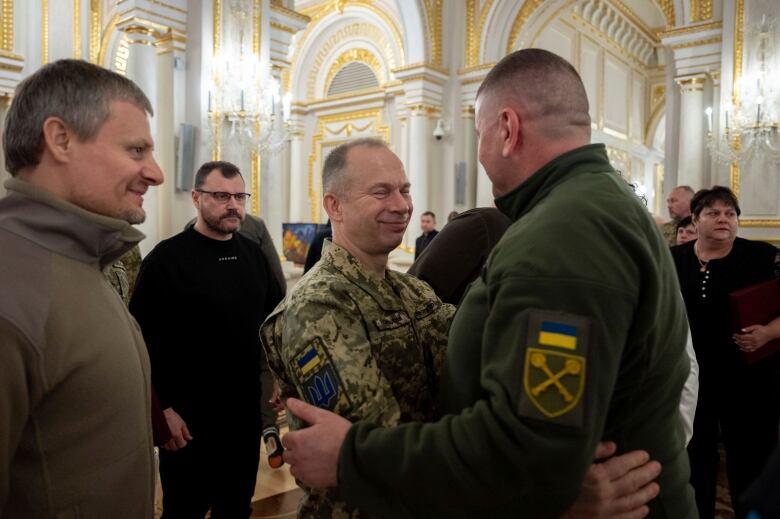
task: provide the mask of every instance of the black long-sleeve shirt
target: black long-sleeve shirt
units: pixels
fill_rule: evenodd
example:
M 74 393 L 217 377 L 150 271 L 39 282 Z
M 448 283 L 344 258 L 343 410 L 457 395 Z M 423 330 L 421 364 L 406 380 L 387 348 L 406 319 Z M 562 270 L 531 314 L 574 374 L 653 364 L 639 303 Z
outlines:
M 219 427 L 222 420 L 240 418 L 255 423 L 260 417 L 260 372 L 267 368 L 258 335 L 259 326 L 281 298 L 280 290 L 257 244 L 237 233 L 228 241 L 213 240 L 191 228 L 157 245 L 143 261 L 129 309 L 139 322 L 149 351 L 152 367 L 152 378 L 163 408 L 172 407 L 184 418 L 194 436 L 193 429 Z

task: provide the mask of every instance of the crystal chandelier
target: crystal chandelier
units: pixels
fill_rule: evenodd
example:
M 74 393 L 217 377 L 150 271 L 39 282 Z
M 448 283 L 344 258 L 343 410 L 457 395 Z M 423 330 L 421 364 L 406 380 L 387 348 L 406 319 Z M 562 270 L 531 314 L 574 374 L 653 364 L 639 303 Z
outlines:
M 774 50 L 778 48 L 775 41 L 777 32 L 776 23 L 764 15 L 760 24 L 750 31 L 757 40 L 755 59 L 755 67 L 741 78 L 738 84 L 741 100 L 723 105 L 724 127 L 717 139 L 713 136 L 712 123 L 712 107 L 705 109 L 708 125 L 707 146 L 714 160 L 725 164 L 738 163 L 747 164 L 758 158 L 780 164 L 780 120 L 778 116 L 780 112 L 780 70 L 777 63 L 778 57 Z
M 246 36 L 253 23 L 253 8 L 240 1 L 233 1 L 230 6 L 231 20 L 236 26 L 237 39 L 232 46 L 225 45 L 227 51 L 214 55 L 212 70 L 213 82 L 208 94 L 208 110 L 212 133 L 221 136 L 224 122 L 229 126 L 229 139 L 236 139 L 242 147 L 248 148 L 259 153 L 279 151 L 286 146 L 290 135 L 290 95 L 281 96 L 279 81 L 273 77 L 267 64 L 262 63 L 256 49 L 252 49 Z

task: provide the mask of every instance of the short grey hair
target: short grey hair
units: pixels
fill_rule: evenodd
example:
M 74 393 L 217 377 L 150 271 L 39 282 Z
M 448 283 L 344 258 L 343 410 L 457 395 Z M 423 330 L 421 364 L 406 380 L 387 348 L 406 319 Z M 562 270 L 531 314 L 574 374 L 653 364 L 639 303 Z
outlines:
M 363 146 L 370 148 L 384 148 L 389 149 L 387 143 L 377 138 L 360 138 L 341 145 L 332 150 L 325 160 L 323 167 L 322 179 L 323 191 L 333 193 L 339 195 L 343 195 L 348 190 L 348 178 L 346 174 L 347 164 L 347 157 L 349 150 L 356 147 Z
M 491 69 L 478 89 L 477 96 L 494 93 L 502 99 L 513 99 L 526 107 L 530 118 L 550 118 L 549 131 L 557 134 L 571 128 L 580 128 L 590 133 L 590 125 L 589 106 L 586 92 L 580 76 L 574 67 L 562 57 L 542 49 L 531 48 L 516 51 L 504 57 Z
M 101 67 L 82 60 L 63 59 L 44 66 L 19 84 L 6 117 L 3 138 L 6 168 L 14 177 L 21 169 L 38 166 L 44 146 L 43 125 L 49 117 L 59 117 L 81 140 L 88 141 L 94 137 L 110 115 L 110 104 L 114 101 L 126 101 L 153 115 L 151 103 L 141 89 L 126 77 Z

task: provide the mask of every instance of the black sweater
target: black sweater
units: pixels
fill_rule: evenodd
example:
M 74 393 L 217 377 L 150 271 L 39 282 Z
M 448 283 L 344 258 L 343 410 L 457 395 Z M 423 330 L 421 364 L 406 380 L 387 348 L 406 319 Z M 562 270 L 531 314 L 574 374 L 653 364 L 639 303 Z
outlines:
M 217 427 L 222 420 L 240 418 L 242 423 L 259 424 L 260 406 L 260 372 L 267 369 L 258 334 L 260 324 L 281 299 L 281 293 L 259 246 L 237 233 L 228 241 L 213 240 L 191 228 L 158 244 L 143 261 L 129 309 L 139 322 L 149 351 L 152 368 L 152 378 L 163 408 L 173 407 L 188 424 L 189 430 Z

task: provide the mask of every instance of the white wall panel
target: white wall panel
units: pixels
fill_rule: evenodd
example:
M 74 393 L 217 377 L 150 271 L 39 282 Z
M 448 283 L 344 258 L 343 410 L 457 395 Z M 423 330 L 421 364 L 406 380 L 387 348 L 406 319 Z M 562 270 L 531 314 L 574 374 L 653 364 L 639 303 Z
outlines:
M 580 43 L 580 65 L 579 72 L 583 81 L 589 102 L 589 113 L 592 121 L 595 122 L 599 121 L 598 114 L 603 109 L 599 95 L 599 84 L 602 79 L 602 72 L 600 56 L 600 49 L 598 45 L 588 38 L 582 37 Z
M 627 65 L 610 54 L 605 52 L 604 65 L 604 94 L 606 102 L 604 108 L 604 129 L 618 133 L 624 136 L 628 134 L 628 97 L 630 90 L 630 71 Z
M 572 63 L 575 63 L 574 45 L 576 40 L 576 31 L 569 26 L 559 23 L 554 23 L 547 27 L 540 35 L 534 46 L 548 50 L 562 57 Z

